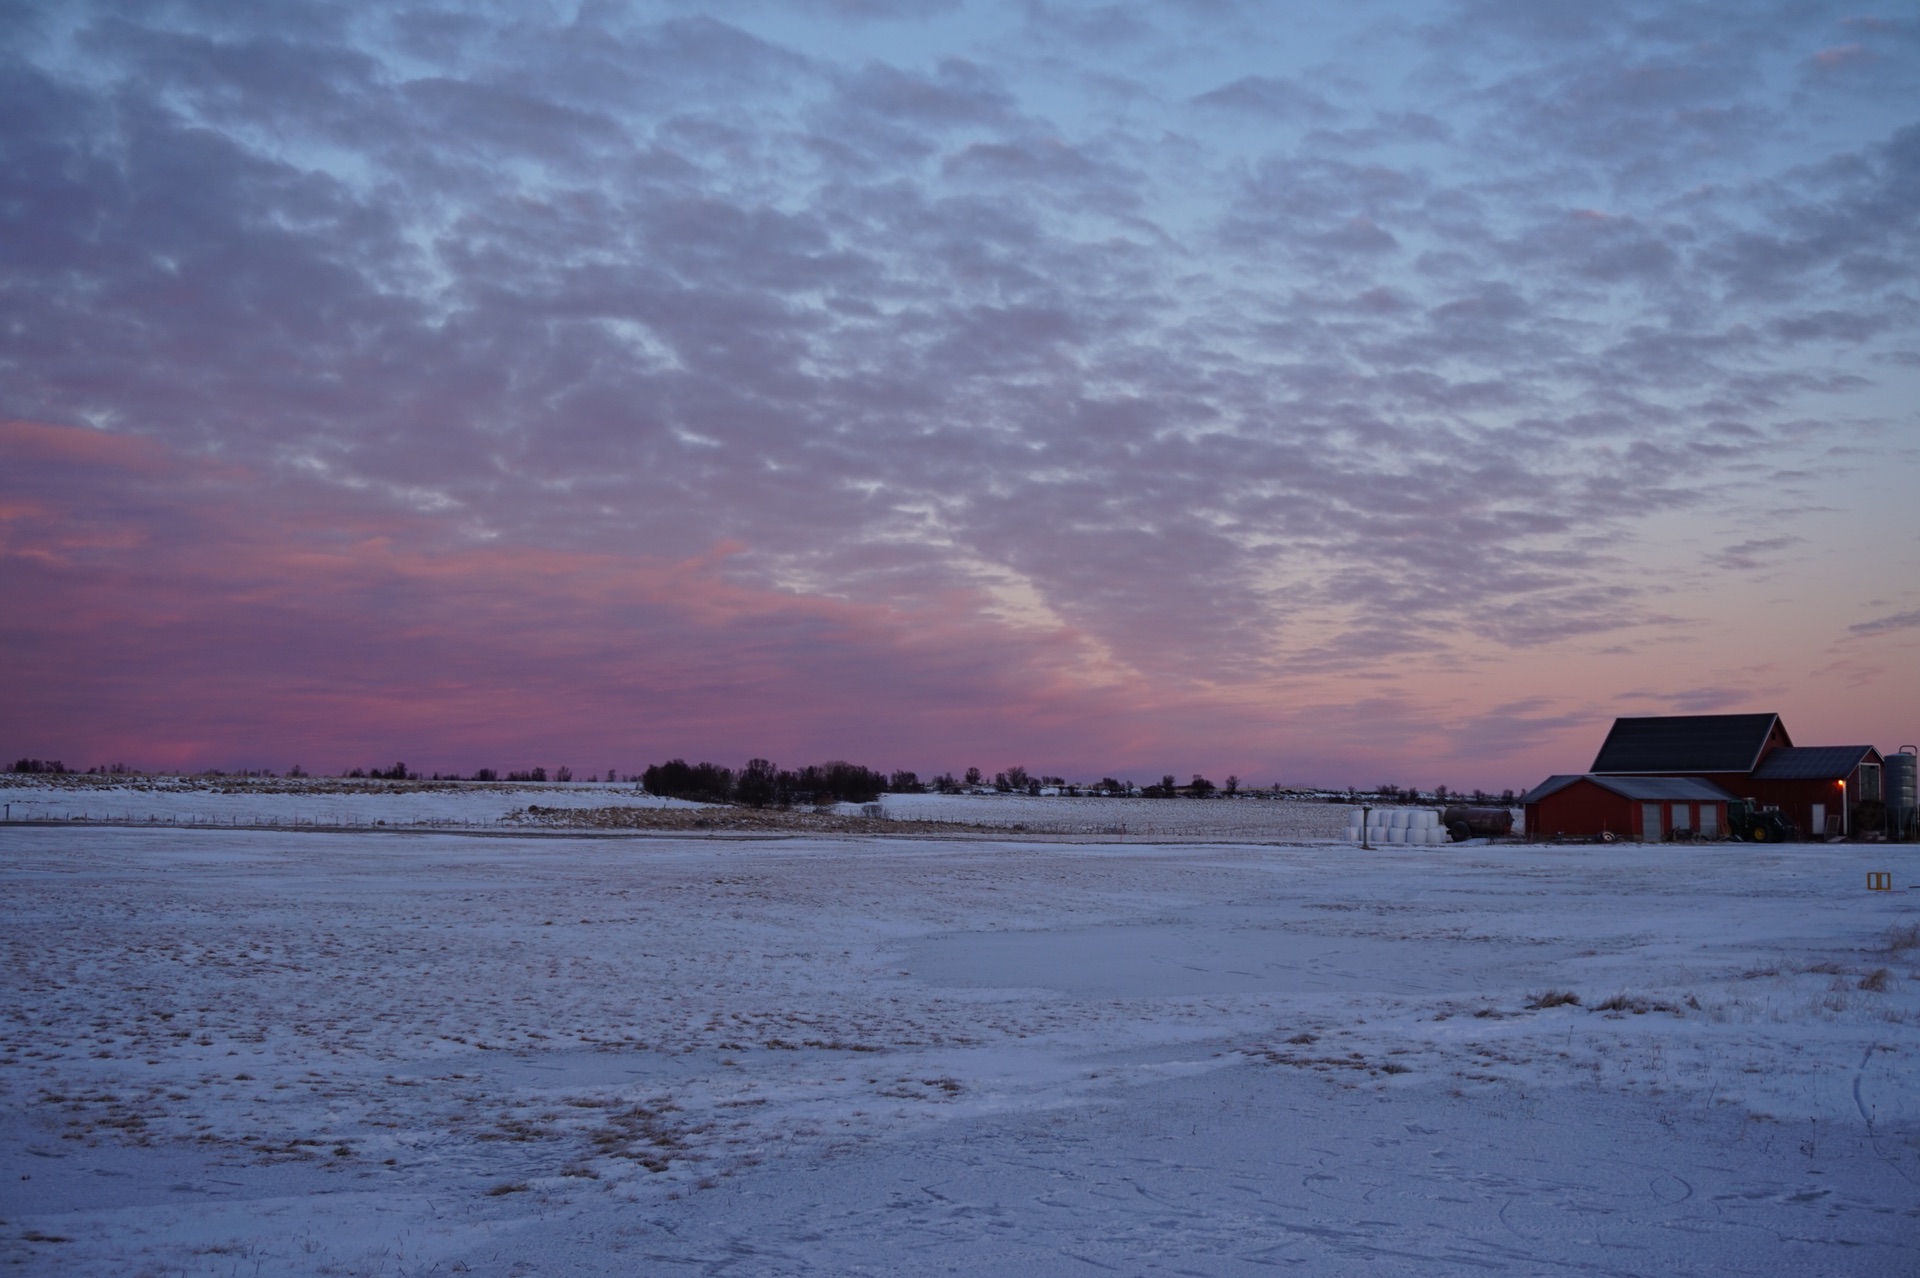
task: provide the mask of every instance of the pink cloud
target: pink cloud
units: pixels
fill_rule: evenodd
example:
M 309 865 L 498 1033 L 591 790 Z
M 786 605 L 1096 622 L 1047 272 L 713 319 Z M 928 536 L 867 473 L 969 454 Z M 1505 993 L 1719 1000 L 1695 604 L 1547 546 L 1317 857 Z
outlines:
M 240 466 L 185 455 L 141 439 L 80 428 L 0 422 L 0 595 L 11 602 L 0 619 L 0 753 L 172 768 L 302 765 L 323 772 L 402 759 L 428 771 L 568 764 L 581 772 L 632 771 L 675 754 L 736 764 L 757 753 L 790 765 L 835 756 L 922 772 L 1019 764 L 1076 777 L 1240 774 L 1250 782 L 1518 785 L 1583 762 L 1613 712 L 1649 710 L 1575 677 L 1579 698 L 1537 677 L 1482 706 L 1479 676 L 1417 655 L 1396 665 L 1199 681 L 1179 671 L 1131 673 L 1075 624 L 1015 625 L 997 619 L 990 600 L 963 586 L 887 602 L 778 590 L 744 570 L 752 548 L 728 540 L 680 557 L 472 541 L 448 514 L 397 511 L 378 498 L 313 481 L 271 480 Z M 1862 734 L 1813 716 L 1805 727 L 1819 736 Z M 1797 702 L 1757 691 L 1770 708 L 1793 714 Z
M 463 769 L 538 761 L 627 770 L 674 752 L 738 760 L 755 751 L 797 760 L 830 753 L 962 768 L 965 752 L 989 766 L 1006 750 L 1026 749 L 1034 759 L 1081 747 L 1089 723 L 1135 719 L 1145 708 L 1080 679 L 1086 644 L 1072 630 L 1035 634 L 981 621 L 980 601 L 961 591 L 912 610 L 783 592 L 728 578 L 735 543 L 684 560 L 459 543 L 432 517 L 396 513 L 331 489 L 267 482 L 242 470 L 170 455 L 148 442 L 93 431 L 16 422 L 0 426 L 0 444 L 14 460 L 0 494 L 0 586 L 11 599 L 33 601 L 5 623 L 7 749 L 171 767 L 244 764 L 332 769 L 399 756 L 418 766 Z
M 1825 48 L 1812 55 L 1811 61 L 1822 70 L 1836 70 L 1861 61 L 1870 59 L 1872 55 L 1860 44 L 1853 43 L 1845 45 Z

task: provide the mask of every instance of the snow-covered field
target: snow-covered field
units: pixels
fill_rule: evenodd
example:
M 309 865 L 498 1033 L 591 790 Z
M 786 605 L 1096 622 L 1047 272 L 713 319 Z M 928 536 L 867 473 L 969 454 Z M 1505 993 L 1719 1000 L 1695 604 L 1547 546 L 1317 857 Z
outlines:
M 1039 833 L 1084 834 L 1172 839 L 1241 839 L 1250 840 L 1341 838 L 1345 834 L 1349 808 L 1342 805 L 1242 798 L 1209 800 L 1002 795 L 887 794 L 880 800 L 887 816 L 904 819 L 956 822 Z
M 701 805 L 647 795 L 639 786 L 596 782 L 538 785 L 503 783 L 398 783 L 317 778 L 300 779 L 104 778 L 82 776 L 48 780 L 11 776 L 0 778 L 0 800 L 9 819 L 198 825 L 358 825 L 490 827 L 529 803 L 551 808 L 590 808 L 614 805 L 649 807 L 697 807 Z
M 59 1274 L 1058 1273 L 1703 1273 L 1911 1274 L 1920 1232 L 1920 895 L 1863 891 L 1868 869 L 1920 885 L 1916 848 L 1843 846 L 1399 847 L 847 839 L 595 838 L 75 827 L 0 826 L 0 1165 L 0 1259 Z M 497 821 L 498 793 L 472 812 Z
M 366 781 L 323 778 L 114 778 L 83 776 L 58 779 L 0 776 L 0 798 L 10 819 L 215 825 L 357 825 L 490 827 L 531 804 L 548 809 L 699 807 L 703 805 L 652 796 L 636 785 L 593 782 L 542 785 Z M 1349 809 L 1344 805 L 1251 799 L 1213 800 L 978 795 L 887 794 L 879 801 L 888 818 L 970 825 L 1032 833 L 1126 837 L 1271 840 L 1344 837 Z M 841 804 L 840 812 L 858 816 L 864 805 Z

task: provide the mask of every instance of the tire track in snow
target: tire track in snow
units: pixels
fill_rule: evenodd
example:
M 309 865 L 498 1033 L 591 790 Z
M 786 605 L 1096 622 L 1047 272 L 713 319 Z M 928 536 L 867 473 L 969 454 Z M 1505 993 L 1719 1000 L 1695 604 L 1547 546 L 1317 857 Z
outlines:
M 1875 1121 L 1864 1103 L 1861 1092 L 1864 1071 L 1878 1047 L 1877 1042 L 1870 1042 L 1856 1070 L 1852 1083 L 1852 1095 L 1856 1106 L 1871 1135 Z

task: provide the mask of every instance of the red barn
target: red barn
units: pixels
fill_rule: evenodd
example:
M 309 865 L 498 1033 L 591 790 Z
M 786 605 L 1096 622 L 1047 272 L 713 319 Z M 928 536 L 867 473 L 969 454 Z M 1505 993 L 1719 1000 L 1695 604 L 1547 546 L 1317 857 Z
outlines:
M 1527 835 L 1531 838 L 1611 836 L 1642 841 L 1659 841 L 1672 837 L 1675 831 L 1686 831 L 1704 838 L 1719 838 L 1728 828 L 1727 804 L 1735 797 L 1711 782 L 1692 777 L 1662 776 L 1603 776 L 1578 774 L 1553 776 L 1523 797 Z
M 1805 837 L 1818 838 L 1855 833 L 1859 804 L 1871 803 L 1877 812 L 1883 799 L 1883 758 L 1872 746 L 1796 747 L 1777 714 L 1626 717 L 1616 719 L 1588 774 L 1553 776 L 1524 798 L 1530 837 L 1613 835 L 1638 839 L 1667 837 L 1677 827 L 1713 838 L 1727 831 L 1725 802 L 1736 797 L 1778 809 Z M 1668 793 L 1654 782 L 1681 787 Z

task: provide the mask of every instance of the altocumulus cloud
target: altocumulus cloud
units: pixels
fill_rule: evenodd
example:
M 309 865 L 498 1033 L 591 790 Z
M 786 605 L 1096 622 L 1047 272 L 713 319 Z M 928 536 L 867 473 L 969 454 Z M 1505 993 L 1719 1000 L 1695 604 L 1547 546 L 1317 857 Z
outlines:
M 107 580 L 148 581 L 120 620 L 177 663 L 210 634 L 246 635 L 245 581 L 306 580 L 307 622 L 261 613 L 260 647 L 302 650 L 301 634 L 420 635 L 408 679 L 335 669 L 341 748 L 416 722 L 471 733 L 455 705 L 492 671 L 539 669 L 539 693 L 492 705 L 504 743 L 557 704 L 608 748 L 640 731 L 721 751 L 753 749 L 753 707 L 781 697 L 783 749 L 883 749 L 919 759 L 961 730 L 942 704 L 964 698 L 979 749 L 1009 737 L 1079 765 L 1367 766 L 1369 733 L 1389 722 L 1409 754 L 1444 730 L 1490 661 L 1711 632 L 1711 611 L 1678 605 L 1702 557 L 1648 554 L 1647 540 L 1691 528 L 1720 574 L 1771 573 L 1813 533 L 1758 523 L 1735 496 L 1758 476 L 1830 473 L 1836 433 L 1914 467 L 1886 388 L 1910 377 L 1920 251 L 1920 122 L 1885 85 L 1920 56 L 1909 24 L 1826 6 L 1600 4 L 1566 14 L 1515 1 L 1385 6 L 1312 31 L 1277 31 L 1260 5 L 768 3 L 430 7 L 320 3 L 231 8 L 83 3 L 12 12 L 0 72 L 1 411 L 64 478 L 35 489 L 11 473 L 6 573 L 70 600 L 67 615 L 9 623 L 13 669 L 61 672 L 13 700 L 37 732 L 107 733 L 107 687 L 67 660 Z M 1485 756 L 1540 747 L 1581 716 L 1533 687 L 1488 694 L 1467 735 Z M 174 751 L 184 761 L 273 735 L 235 707 Z M 195 577 L 196 549 L 252 541 L 245 573 Z M 596 715 L 589 671 L 624 688 L 620 716 Z M 125 504 L 88 515 L 89 467 Z M 1781 504 L 1819 505 L 1818 482 L 1786 480 Z M 1855 636 L 1896 632 L 1905 613 L 1852 627 Z M 146 729 L 178 713 L 148 689 Z M 127 446 L 90 454 L 85 431 Z

